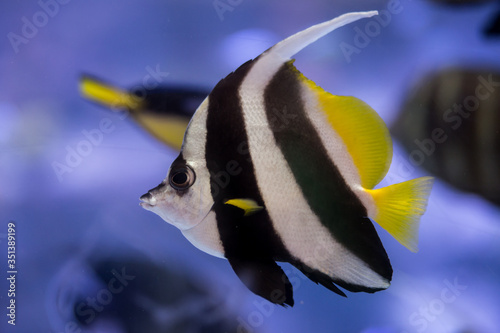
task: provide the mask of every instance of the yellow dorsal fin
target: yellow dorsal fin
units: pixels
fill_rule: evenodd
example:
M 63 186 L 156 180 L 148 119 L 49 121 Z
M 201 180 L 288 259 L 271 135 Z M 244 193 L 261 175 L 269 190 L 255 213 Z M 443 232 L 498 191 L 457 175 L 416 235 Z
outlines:
M 374 216 L 369 216 L 374 220 L 397 240 L 403 245 L 413 252 L 418 252 L 418 230 L 420 218 L 425 211 L 433 182 L 433 177 L 423 177 L 388 186 L 383 188 L 371 190 L 366 190 L 373 198 L 375 205 L 375 209 Z
M 88 76 L 83 76 L 80 81 L 80 91 L 83 96 L 88 99 L 103 105 L 112 109 L 122 109 L 137 110 L 141 105 L 141 100 L 134 95 L 107 84 L 103 83 L 103 82 Z
M 324 90 L 295 69 L 301 81 L 305 83 L 311 90 L 317 94 L 320 108 L 324 113 L 329 123 L 342 139 L 360 175 L 361 183 L 364 188 L 371 189 L 383 179 L 389 168 L 392 158 L 392 141 L 388 130 L 384 122 L 374 110 L 366 103 L 354 97 L 348 96 L 336 96 L 329 93 Z
M 225 202 L 223 203 L 226 204 L 232 205 L 241 209 L 244 210 L 244 216 L 248 216 L 257 212 L 263 209 L 263 207 L 258 205 L 254 200 L 250 199 L 232 199 Z
M 142 125 L 148 132 L 152 134 L 158 139 L 174 149 L 180 150 L 182 146 L 184 134 L 189 122 L 188 118 L 179 116 L 149 113 L 145 112 L 140 112 L 134 115 L 136 121 Z

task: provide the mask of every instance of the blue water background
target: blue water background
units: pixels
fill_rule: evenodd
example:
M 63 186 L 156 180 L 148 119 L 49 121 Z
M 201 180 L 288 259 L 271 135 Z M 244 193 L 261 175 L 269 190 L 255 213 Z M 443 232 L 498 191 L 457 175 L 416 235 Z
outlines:
M 67 320 L 56 311 L 56 292 L 61 279 L 67 284 L 82 284 L 83 271 L 66 269 L 90 253 L 101 252 L 111 256 L 137 251 L 164 267 L 198 279 L 221 295 L 238 318 L 256 332 L 362 332 L 366 333 L 461 332 L 497 332 L 500 327 L 500 209 L 476 196 L 459 192 L 437 181 L 420 228 L 420 252 L 412 254 L 379 228 L 379 233 L 394 267 L 393 285 L 386 291 L 373 294 L 349 294 L 346 300 L 303 278 L 292 266 L 284 265 L 294 283 L 296 304 L 293 309 L 271 308 L 242 285 L 226 261 L 212 257 L 196 249 L 175 228 L 138 206 L 140 196 L 163 179 L 177 152 L 156 141 L 129 119 L 87 102 L 78 94 L 77 81 L 82 73 L 92 73 L 124 87 L 140 84 L 153 68 L 169 74 L 161 77 L 161 83 L 187 83 L 209 88 L 242 63 L 295 32 L 349 11 L 387 9 L 387 1 L 306 1 L 288 2 L 273 0 L 223 2 L 232 9 L 219 15 L 212 1 L 70 1 L 64 4 L 21 44 L 14 47 L 7 35 L 12 32 L 22 36 L 23 16 L 30 21 L 42 10 L 40 4 L 33 0 L 0 2 L 0 210 L 0 332 L 63 332 Z M 437 6 L 424 0 L 400 0 L 386 25 L 355 53 L 347 57 L 339 47 L 343 43 L 355 46 L 356 28 L 365 29 L 369 20 L 360 21 L 338 30 L 299 53 L 295 65 L 307 76 L 333 94 L 358 96 L 372 106 L 391 125 L 408 89 L 428 71 L 452 65 L 482 65 L 492 69 L 500 67 L 500 40 L 486 40 L 479 31 L 498 5 L 493 3 L 456 10 Z M 17 246 L 16 327 L 7 324 L 6 237 L 8 221 L 16 223 Z M 97 129 L 105 117 L 112 123 L 112 129 L 71 171 L 58 176 L 53 167 L 54 162 L 64 163 L 69 148 L 75 149 L 85 137 L 82 131 Z M 408 156 L 396 143 L 394 161 L 389 178 L 380 185 L 425 175 L 424 171 L 403 169 Z

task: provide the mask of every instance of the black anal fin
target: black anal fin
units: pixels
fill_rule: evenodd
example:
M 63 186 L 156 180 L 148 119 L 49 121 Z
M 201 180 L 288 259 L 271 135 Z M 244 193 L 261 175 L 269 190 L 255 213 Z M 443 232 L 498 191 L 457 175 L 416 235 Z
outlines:
M 293 288 L 288 278 L 279 265 L 272 259 L 254 259 L 228 258 L 230 264 L 237 275 L 244 284 L 254 293 L 262 297 L 275 304 L 294 306 L 293 293 Z

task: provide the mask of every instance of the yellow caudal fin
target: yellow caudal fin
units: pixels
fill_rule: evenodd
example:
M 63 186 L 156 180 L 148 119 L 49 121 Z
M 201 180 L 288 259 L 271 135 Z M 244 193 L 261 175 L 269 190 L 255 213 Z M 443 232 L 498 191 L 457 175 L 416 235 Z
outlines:
M 102 82 L 102 81 L 96 79 L 88 76 L 83 76 L 80 81 L 80 91 L 83 96 L 88 99 L 113 109 L 123 109 L 136 110 L 141 106 L 141 102 L 139 98 L 127 92 Z
M 390 166 L 392 158 L 392 141 L 388 129 L 384 122 L 376 112 L 367 104 L 359 99 L 349 96 L 336 96 L 324 90 L 302 74 L 289 61 L 289 66 L 296 72 L 299 78 L 310 90 L 316 94 L 321 111 L 325 114 L 325 119 L 340 137 L 345 145 L 350 156 L 359 173 L 362 188 L 371 189 L 383 179 L 387 172 Z
M 369 216 L 403 245 L 413 252 L 418 252 L 418 229 L 421 216 L 425 211 L 433 182 L 433 177 L 423 177 L 373 190 L 366 190 L 373 198 L 375 205 L 375 211 L 374 216 Z
M 225 202 L 223 203 L 226 204 L 232 205 L 241 209 L 244 210 L 244 216 L 248 216 L 257 212 L 263 209 L 263 207 L 258 205 L 254 200 L 250 199 L 232 199 Z

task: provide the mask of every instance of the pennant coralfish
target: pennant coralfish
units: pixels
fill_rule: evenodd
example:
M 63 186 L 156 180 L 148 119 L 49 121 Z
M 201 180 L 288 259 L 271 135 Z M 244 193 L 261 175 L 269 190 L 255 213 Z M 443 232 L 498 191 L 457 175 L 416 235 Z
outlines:
M 336 285 L 350 291 L 375 292 L 389 287 L 392 274 L 390 262 L 370 218 L 376 221 L 400 242 L 412 251 L 417 251 L 417 232 L 420 216 L 424 213 L 433 178 L 425 177 L 378 189 L 372 189 L 385 175 L 392 159 L 392 144 L 387 128 L 381 119 L 367 104 L 356 98 L 331 95 L 303 76 L 293 65 L 292 56 L 308 45 L 337 28 L 359 19 L 376 15 L 376 11 L 347 14 L 304 30 L 278 43 L 253 60 L 247 62 L 219 82 L 197 110 L 186 131 L 181 152 L 172 164 L 162 183 L 141 197 L 141 206 L 161 216 L 164 220 L 180 229 L 186 238 L 199 249 L 215 256 L 226 258 L 237 275 L 251 291 L 276 304 L 293 306 L 292 284 L 276 262 L 290 262 L 310 279 L 341 295 L 346 296 Z
M 82 95 L 86 98 L 97 103 L 105 106 L 113 110 L 125 110 L 129 111 L 134 120 L 159 140 L 169 146 L 177 150 L 180 150 L 184 133 L 187 127 L 189 120 L 192 116 L 196 108 L 203 100 L 206 96 L 206 92 L 200 89 L 186 87 L 160 86 L 153 89 L 138 88 L 129 90 L 123 90 L 106 83 L 101 80 L 85 74 L 80 80 L 80 90 Z

